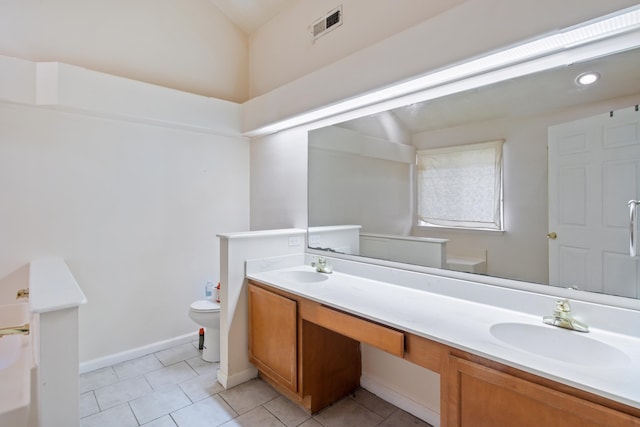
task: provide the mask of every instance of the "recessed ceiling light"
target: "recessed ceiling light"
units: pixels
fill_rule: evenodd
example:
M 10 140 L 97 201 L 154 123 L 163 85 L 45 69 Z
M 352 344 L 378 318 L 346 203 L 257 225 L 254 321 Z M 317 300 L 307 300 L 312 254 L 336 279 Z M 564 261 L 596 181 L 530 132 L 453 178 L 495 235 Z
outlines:
M 587 72 L 579 75 L 576 79 L 576 83 L 580 85 L 590 85 L 596 82 L 600 78 L 600 74 L 596 72 Z

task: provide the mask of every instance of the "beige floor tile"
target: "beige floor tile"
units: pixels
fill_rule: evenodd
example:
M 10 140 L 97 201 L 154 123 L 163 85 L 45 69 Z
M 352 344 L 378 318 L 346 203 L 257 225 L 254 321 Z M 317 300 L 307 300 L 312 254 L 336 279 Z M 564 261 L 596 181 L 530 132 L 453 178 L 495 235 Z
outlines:
M 170 384 L 162 386 L 152 393 L 129 402 L 132 410 L 140 424 L 144 424 L 185 407 L 189 406 L 192 402 L 188 398 L 177 385 Z
M 323 410 L 314 417 L 319 423 L 326 427 L 351 427 L 355 426 L 362 427 L 376 426 L 382 422 L 383 418 L 358 403 L 350 398 L 346 398 L 331 406 Z
M 364 389 L 360 389 L 355 392 L 353 399 L 365 407 L 384 418 L 389 417 L 397 408 L 390 403 L 382 399 L 370 392 Z
M 113 366 L 113 368 L 117 376 L 121 380 L 141 376 L 149 372 L 159 369 L 163 367 L 162 363 L 152 354 L 150 354 L 145 356 L 120 363 Z
M 181 361 L 196 357 L 200 355 L 199 351 L 189 342 L 184 344 L 169 348 L 155 353 L 155 355 L 161 363 L 165 366 L 169 366 Z
M 79 379 L 80 393 L 83 393 L 118 382 L 118 378 L 114 372 L 113 368 L 109 366 L 104 368 L 81 374 Z
M 102 410 L 117 406 L 145 395 L 151 393 L 153 390 L 144 377 L 138 377 L 129 379 L 107 386 L 101 388 L 94 391 L 98 404 Z
M 218 426 L 229 420 L 233 419 L 238 415 L 218 394 L 204 399 L 184 408 L 174 412 L 171 415 L 179 427 L 205 427 Z
M 176 424 L 173 420 L 170 415 L 166 415 L 162 417 L 148 423 L 144 424 L 144 427 L 176 427 Z
M 182 361 L 173 365 L 156 370 L 145 375 L 146 379 L 154 389 L 165 384 L 178 384 L 188 380 L 197 376 L 197 374 L 186 362 Z
M 431 425 L 402 410 L 398 409 L 382 423 L 381 422 L 380 427 L 432 427 Z
M 204 398 L 218 393 L 224 390 L 221 384 L 217 380 L 217 375 L 201 375 L 179 384 L 180 387 L 192 402 L 196 402 Z
M 279 395 L 276 391 L 264 382 L 258 379 L 254 379 L 222 392 L 219 394 L 237 413 L 242 414 L 258 406 L 268 402 Z
M 83 418 L 90 415 L 94 414 L 100 411 L 100 409 L 96 400 L 94 392 L 90 391 L 80 395 L 80 417 Z
M 137 427 L 138 423 L 128 404 L 124 404 L 87 417 L 80 420 L 80 426 L 83 427 Z
M 216 379 L 220 364 L 205 362 L 197 348 L 197 341 L 115 365 L 83 374 L 80 378 L 81 427 L 125 427 L 143 425 L 147 427 L 198 427 L 202 426 L 251 427 L 362 427 L 372 426 L 393 427 L 432 427 L 428 424 L 363 389 L 324 410 L 312 417 L 260 379 L 255 379 L 225 391 Z
M 302 424 L 298 427 L 323 427 L 319 422 L 312 418 L 309 419 Z
M 186 360 L 187 363 L 200 375 L 205 375 L 210 374 L 217 373 L 220 367 L 220 362 L 208 362 L 202 359 L 201 355 L 197 356 Z
M 284 424 L 288 427 L 294 427 L 298 426 L 311 417 L 299 407 L 283 396 L 280 396 L 262 405 L 275 416 Z
M 261 406 L 259 406 L 242 415 L 223 424 L 221 427 L 285 427 L 285 425 L 278 420 L 274 415 Z

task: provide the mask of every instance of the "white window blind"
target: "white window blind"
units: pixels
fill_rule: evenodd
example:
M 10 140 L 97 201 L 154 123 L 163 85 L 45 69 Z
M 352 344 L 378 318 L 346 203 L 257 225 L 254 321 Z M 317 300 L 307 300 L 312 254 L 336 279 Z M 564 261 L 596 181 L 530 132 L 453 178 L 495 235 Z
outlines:
M 434 149 L 421 150 L 417 151 L 417 204 L 419 225 L 502 230 L 502 150 L 503 140 Z

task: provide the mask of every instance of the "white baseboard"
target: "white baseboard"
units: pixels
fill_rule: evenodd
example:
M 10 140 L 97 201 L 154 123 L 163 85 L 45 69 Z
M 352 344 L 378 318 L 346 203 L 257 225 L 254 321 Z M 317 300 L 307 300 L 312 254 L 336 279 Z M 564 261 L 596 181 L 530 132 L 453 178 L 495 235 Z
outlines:
M 248 381 L 258 376 L 258 372 L 256 368 L 252 367 L 241 372 L 229 375 L 221 369 L 218 372 L 217 378 L 219 383 L 226 389 L 233 387 Z
M 412 400 L 379 382 L 375 378 L 366 375 L 362 375 L 360 381 L 361 387 L 403 410 L 430 424 L 435 427 L 440 427 L 440 414 Z
M 80 363 L 79 369 L 81 374 L 112 365 L 140 357 L 178 345 L 191 342 L 197 339 L 198 337 L 197 333 L 191 333 L 166 340 L 153 343 L 145 346 L 139 347 L 99 358 L 94 359 Z

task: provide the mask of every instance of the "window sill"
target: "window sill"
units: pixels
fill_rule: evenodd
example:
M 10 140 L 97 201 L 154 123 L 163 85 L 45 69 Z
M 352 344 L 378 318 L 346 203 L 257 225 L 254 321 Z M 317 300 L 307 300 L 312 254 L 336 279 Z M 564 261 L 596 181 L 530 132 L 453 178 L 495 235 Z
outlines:
M 500 230 L 499 229 L 479 228 L 452 227 L 445 226 L 429 225 L 415 225 L 414 227 L 419 230 L 424 231 L 432 230 L 445 231 L 461 232 L 484 233 L 497 235 L 506 233 L 504 229 Z

